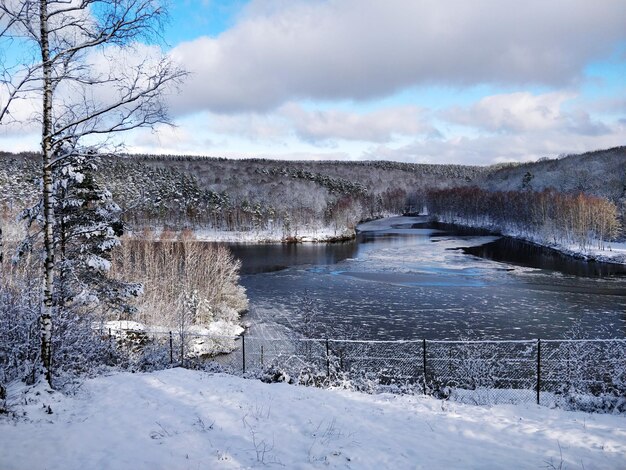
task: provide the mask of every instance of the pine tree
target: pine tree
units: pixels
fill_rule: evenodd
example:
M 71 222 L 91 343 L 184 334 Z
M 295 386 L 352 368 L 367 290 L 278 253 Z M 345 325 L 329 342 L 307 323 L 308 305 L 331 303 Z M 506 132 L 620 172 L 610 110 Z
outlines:
M 123 232 L 123 225 L 120 219 L 121 209 L 113 200 L 110 192 L 96 180 L 98 156 L 89 152 L 81 152 L 74 150 L 66 150 L 67 154 L 57 159 L 60 163 L 54 170 L 54 181 L 55 247 L 58 254 L 57 269 L 57 284 L 54 297 L 58 308 L 64 308 L 101 305 L 106 311 L 114 310 L 122 315 L 132 312 L 133 308 L 129 301 L 141 292 L 141 285 L 112 279 L 107 275 L 111 264 L 111 251 L 120 244 L 119 239 Z

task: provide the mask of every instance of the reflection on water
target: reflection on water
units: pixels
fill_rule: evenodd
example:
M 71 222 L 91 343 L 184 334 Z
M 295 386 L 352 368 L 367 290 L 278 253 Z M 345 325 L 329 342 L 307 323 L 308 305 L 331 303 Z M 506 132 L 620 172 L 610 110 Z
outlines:
M 334 264 L 351 257 L 357 252 L 358 243 L 353 241 L 339 243 L 293 244 L 232 244 L 228 246 L 236 258 L 242 261 L 241 274 L 252 274 L 276 271 L 299 265 L 323 265 Z
M 338 244 L 234 246 L 235 255 L 242 259 L 245 273 L 241 281 L 247 289 L 251 304 L 248 320 L 253 326 L 251 333 L 271 335 L 280 325 L 297 330 L 312 311 L 315 334 L 321 336 L 357 337 L 367 339 L 416 339 L 501 338 L 626 337 L 626 277 L 615 275 L 608 277 L 588 277 L 597 274 L 606 274 L 601 266 L 579 273 L 563 266 L 570 261 L 561 259 L 546 265 L 540 252 L 516 252 L 517 247 L 504 243 L 498 251 L 498 237 L 471 233 L 456 234 L 447 228 L 429 228 L 418 218 L 394 218 L 386 228 L 382 223 L 375 230 L 360 235 L 355 242 Z M 471 255 L 482 254 L 476 247 L 490 251 L 490 260 Z M 505 260 L 499 255 L 503 250 L 513 256 Z
M 620 264 L 602 263 L 581 260 L 566 256 L 554 250 L 542 247 L 507 237 L 502 237 L 492 242 L 478 246 L 463 248 L 465 253 L 497 261 L 512 263 L 517 265 L 557 271 L 578 276 L 595 277 L 605 277 L 613 275 L 626 275 L 626 266 Z

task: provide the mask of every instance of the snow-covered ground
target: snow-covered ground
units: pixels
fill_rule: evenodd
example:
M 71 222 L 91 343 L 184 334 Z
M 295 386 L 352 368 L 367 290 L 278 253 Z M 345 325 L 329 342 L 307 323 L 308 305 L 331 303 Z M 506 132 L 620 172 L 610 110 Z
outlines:
M 25 397 L 19 388 L 9 389 L 10 400 L 19 403 L 14 409 L 24 415 L 20 419 L 0 418 L 0 467 L 4 470 L 31 469 L 189 469 L 281 467 L 290 469 L 307 468 L 399 469 L 410 468 L 507 468 L 621 469 L 626 463 L 626 417 L 564 411 L 531 405 L 523 406 L 501 405 L 488 408 L 452 403 L 419 396 L 369 395 L 342 390 L 326 390 L 282 384 L 267 384 L 226 375 L 178 369 L 172 369 L 148 374 L 119 373 L 87 380 L 74 397 L 31 390 Z
M 194 239 L 200 241 L 226 243 L 281 243 L 286 241 L 295 242 L 329 242 L 353 238 L 355 234 L 354 229 L 327 227 L 329 226 L 313 226 L 309 227 L 301 227 L 296 231 L 287 233 L 281 228 L 271 229 L 262 229 L 246 231 L 229 231 L 210 228 L 198 228 L 193 231 Z M 163 227 L 153 227 L 154 236 L 163 236 Z M 181 233 L 172 232 L 168 234 L 178 238 Z M 139 231 L 138 236 L 142 236 Z
M 188 325 L 183 332 L 187 336 L 186 357 L 214 356 L 218 354 L 231 352 L 236 349 L 235 338 L 244 332 L 244 328 L 237 323 L 223 320 L 217 320 L 205 325 Z M 100 329 L 104 334 L 108 333 L 119 338 L 127 338 L 143 333 L 146 337 L 170 335 L 173 329 L 176 335 L 180 335 L 180 330 L 176 328 L 169 328 L 157 325 L 147 326 L 139 322 L 124 320 L 114 320 L 94 325 L 95 328 Z

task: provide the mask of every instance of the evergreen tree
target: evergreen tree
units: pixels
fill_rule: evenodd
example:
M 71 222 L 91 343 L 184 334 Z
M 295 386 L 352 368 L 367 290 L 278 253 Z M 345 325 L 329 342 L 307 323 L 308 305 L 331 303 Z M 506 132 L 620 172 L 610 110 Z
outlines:
M 54 185 L 55 244 L 58 255 L 57 270 L 57 285 L 55 291 L 55 304 L 61 308 L 101 305 L 106 311 L 115 310 L 120 316 L 133 311 L 129 301 L 141 292 L 141 285 L 112 279 L 108 275 L 111 263 L 111 251 L 120 244 L 119 239 L 123 232 L 123 225 L 120 219 L 121 209 L 113 200 L 110 192 L 99 183 L 95 177 L 97 170 L 97 156 L 92 153 L 79 152 L 75 150 L 66 150 L 66 154 L 56 160 L 60 163 L 54 170 Z

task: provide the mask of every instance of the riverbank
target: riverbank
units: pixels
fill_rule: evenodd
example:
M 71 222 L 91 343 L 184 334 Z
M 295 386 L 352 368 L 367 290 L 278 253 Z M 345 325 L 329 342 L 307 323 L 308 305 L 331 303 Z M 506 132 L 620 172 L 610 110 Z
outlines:
M 151 233 L 154 238 L 162 240 L 177 240 L 191 235 L 194 240 L 213 243 L 252 244 L 285 244 L 308 243 L 331 243 L 351 240 L 356 237 L 356 229 L 343 228 L 337 229 L 330 227 L 317 227 L 301 229 L 295 232 L 286 233 L 282 230 L 262 229 L 246 231 L 227 231 L 208 228 L 199 228 L 179 231 L 165 230 L 161 227 L 151 228 Z M 142 232 L 131 232 L 130 236 L 142 237 Z
M 622 265 L 626 265 L 626 242 L 604 242 L 605 248 L 598 248 L 598 240 L 593 240 L 588 248 L 582 250 L 574 244 L 570 244 L 566 245 L 547 241 L 535 236 L 530 236 L 517 232 L 504 230 L 489 224 L 481 223 L 477 221 L 474 223 L 466 221 L 450 220 L 436 216 L 432 216 L 431 219 L 442 226 L 446 225 L 457 230 L 464 229 L 483 230 L 485 234 L 489 234 L 496 235 L 524 242 L 539 247 L 554 251 L 566 256 L 581 260 Z
M 605 242 L 605 249 L 597 248 L 598 242 L 594 240 L 589 248 L 581 250 L 575 244 L 567 245 L 553 243 L 520 233 L 501 229 L 488 224 L 445 219 L 426 215 L 417 216 L 413 215 L 409 216 L 391 215 L 361 223 L 355 228 L 309 227 L 287 234 L 283 230 L 271 229 L 264 229 L 245 231 L 226 231 L 207 228 L 201 228 L 190 231 L 195 240 L 216 243 L 247 244 L 268 244 L 333 243 L 354 240 L 359 233 L 367 234 L 382 231 L 399 234 L 404 233 L 414 233 L 415 225 L 423 224 L 431 228 L 446 230 L 446 226 L 455 229 L 456 233 L 465 231 L 469 235 L 501 236 L 517 240 L 560 253 L 560 254 L 581 260 L 622 265 L 626 265 L 626 242 Z M 152 229 L 153 237 L 165 240 L 176 240 L 185 236 L 186 231 L 169 231 L 160 227 Z

